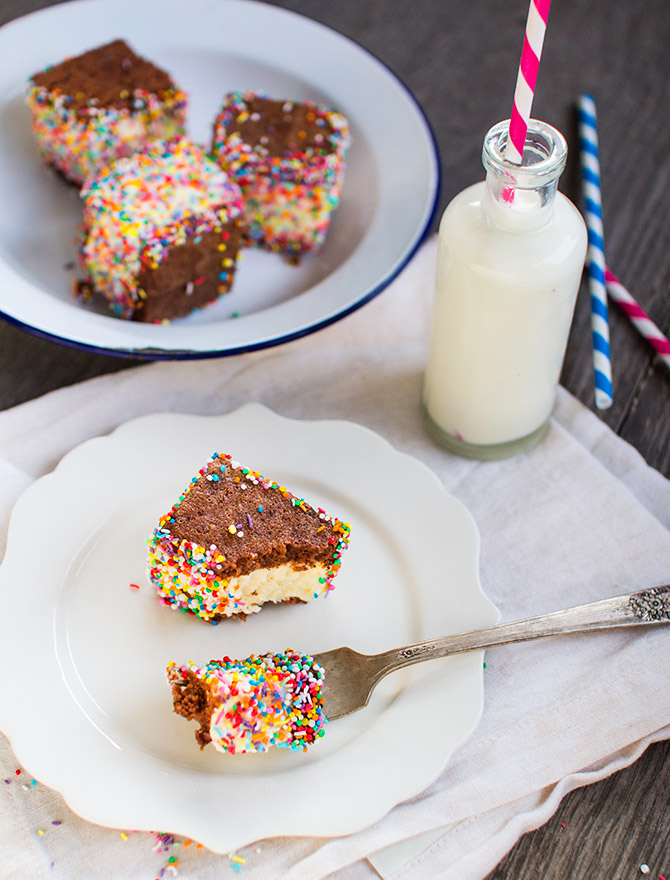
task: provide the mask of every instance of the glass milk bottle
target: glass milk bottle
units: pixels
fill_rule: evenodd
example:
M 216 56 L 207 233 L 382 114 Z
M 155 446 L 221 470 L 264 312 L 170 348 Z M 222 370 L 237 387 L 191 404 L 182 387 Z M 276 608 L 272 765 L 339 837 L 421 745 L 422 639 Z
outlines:
M 457 454 L 480 459 L 501 459 L 534 446 L 546 432 L 556 392 L 587 248 L 587 232 L 579 211 L 556 187 L 566 161 L 567 147 L 563 136 L 554 128 L 538 120 L 530 120 L 521 167 L 504 159 L 509 120 L 492 127 L 485 137 L 482 155 L 487 178 L 456 195 L 445 211 L 439 227 L 439 248 L 430 345 L 425 381 L 424 402 L 427 427 L 436 440 Z

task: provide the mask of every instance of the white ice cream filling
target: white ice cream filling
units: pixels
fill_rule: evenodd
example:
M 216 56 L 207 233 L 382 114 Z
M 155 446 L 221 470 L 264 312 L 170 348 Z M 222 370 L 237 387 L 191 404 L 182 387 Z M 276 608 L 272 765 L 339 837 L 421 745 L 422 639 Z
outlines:
M 238 595 L 238 602 L 245 614 L 259 611 L 262 605 L 268 602 L 279 603 L 291 598 L 307 602 L 324 592 L 324 581 L 327 571 L 323 564 L 299 570 L 286 563 L 272 568 L 259 569 L 247 575 L 230 579 L 228 589 Z

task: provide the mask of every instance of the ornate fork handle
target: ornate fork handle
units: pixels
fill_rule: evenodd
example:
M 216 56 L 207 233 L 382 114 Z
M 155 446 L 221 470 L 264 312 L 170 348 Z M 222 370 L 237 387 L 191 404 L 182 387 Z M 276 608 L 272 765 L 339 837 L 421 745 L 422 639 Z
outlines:
M 426 641 L 374 655 L 370 659 L 374 668 L 374 676 L 377 681 L 392 671 L 417 662 L 461 652 L 566 633 L 614 627 L 670 622 L 670 585 L 664 585 L 636 593 L 607 599 L 536 617 Z

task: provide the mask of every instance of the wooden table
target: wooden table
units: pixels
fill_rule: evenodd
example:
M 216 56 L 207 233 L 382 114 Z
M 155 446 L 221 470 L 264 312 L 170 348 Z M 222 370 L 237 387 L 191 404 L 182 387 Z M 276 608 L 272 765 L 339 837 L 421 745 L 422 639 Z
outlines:
M 670 336 L 670 9 L 667 0 L 589 0 L 555 0 L 550 16 L 533 112 L 564 132 L 572 149 L 560 188 L 579 205 L 579 169 L 574 102 L 580 92 L 591 91 L 598 105 L 606 246 L 610 266 L 661 328 Z M 316 19 L 355 39 L 388 65 L 409 87 L 423 107 L 434 130 L 443 163 L 442 209 L 461 188 L 482 178 L 480 158 L 482 136 L 492 124 L 509 116 L 527 9 L 526 0 L 365 0 L 359 3 L 326 3 L 321 0 L 284 0 L 278 4 Z M 555 816 L 542 828 L 523 837 L 487 880 L 563 880 L 567 878 L 635 878 L 645 862 L 652 868 L 649 877 L 670 876 L 670 741 L 651 747 L 632 767 L 602 782 L 567 795 Z M 670 478 L 670 374 L 613 306 L 610 319 L 614 367 L 614 406 L 599 417 L 642 453 L 647 462 Z M 0 405 L 3 409 L 79 380 L 128 367 L 128 361 L 85 353 L 44 341 L 2 322 L 0 332 Z M 594 410 L 588 294 L 582 285 L 562 377 L 563 384 L 586 405 Z M 50 4 L 49 0 L 5 0 L 0 8 L 0 23 Z

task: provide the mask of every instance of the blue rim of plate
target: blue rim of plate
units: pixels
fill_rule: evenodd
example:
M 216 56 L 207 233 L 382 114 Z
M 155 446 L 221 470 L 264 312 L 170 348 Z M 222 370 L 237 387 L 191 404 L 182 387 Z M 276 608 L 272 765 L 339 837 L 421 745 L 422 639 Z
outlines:
M 436 178 L 432 204 L 423 227 L 418 233 L 406 255 L 397 266 L 354 303 L 322 320 L 274 338 L 227 348 L 201 351 L 173 349 L 135 348 L 111 348 L 98 346 L 56 335 L 23 322 L 0 309 L 0 319 L 38 338 L 89 353 L 140 361 L 179 360 L 200 360 L 237 355 L 272 348 L 305 337 L 336 323 L 365 305 L 386 289 L 405 268 L 426 238 L 436 215 L 441 191 L 442 177 L 441 163 L 435 135 L 427 115 L 408 86 L 382 59 L 352 38 L 321 22 L 317 22 L 320 26 L 337 34 L 341 38 L 353 44 L 362 52 L 376 61 L 402 89 L 416 110 L 426 128 L 435 164 Z M 294 15 L 316 22 L 316 20 L 290 10 L 284 10 Z

